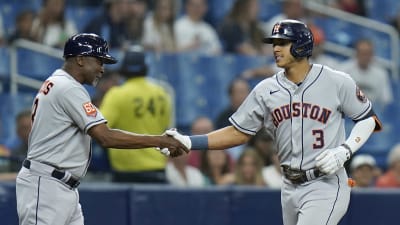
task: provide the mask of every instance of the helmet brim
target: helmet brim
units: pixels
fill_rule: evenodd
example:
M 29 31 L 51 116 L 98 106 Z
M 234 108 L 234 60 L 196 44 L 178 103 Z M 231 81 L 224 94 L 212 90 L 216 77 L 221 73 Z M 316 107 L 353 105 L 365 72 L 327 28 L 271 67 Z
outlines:
M 101 58 L 104 64 L 115 64 L 119 61 L 110 55 L 107 54 L 103 56 L 99 56 L 97 57 Z
M 268 44 L 272 44 L 274 39 L 278 39 L 293 40 L 293 39 L 281 34 L 277 34 L 264 38 L 263 37 L 263 42 Z

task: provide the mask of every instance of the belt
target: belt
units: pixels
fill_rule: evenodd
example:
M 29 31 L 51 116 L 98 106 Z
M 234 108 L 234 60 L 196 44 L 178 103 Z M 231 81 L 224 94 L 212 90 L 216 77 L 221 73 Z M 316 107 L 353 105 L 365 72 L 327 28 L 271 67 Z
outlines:
M 323 173 L 317 168 L 312 169 L 308 170 L 303 170 L 293 169 L 288 166 L 284 165 L 282 167 L 284 176 L 294 184 L 301 184 L 315 179 L 324 175 L 326 175 Z
M 72 177 L 71 173 L 67 172 L 68 171 L 63 171 L 53 168 L 49 170 L 48 168 L 52 166 L 41 163 L 31 161 L 27 159 L 26 158 L 23 162 L 23 167 L 30 169 L 36 165 L 35 171 L 36 170 L 41 170 L 40 172 L 48 173 L 53 177 L 58 179 L 66 184 L 72 188 L 75 188 L 79 186 L 80 182 L 79 180 L 73 177 Z M 47 168 L 42 170 L 41 169 L 41 168 Z

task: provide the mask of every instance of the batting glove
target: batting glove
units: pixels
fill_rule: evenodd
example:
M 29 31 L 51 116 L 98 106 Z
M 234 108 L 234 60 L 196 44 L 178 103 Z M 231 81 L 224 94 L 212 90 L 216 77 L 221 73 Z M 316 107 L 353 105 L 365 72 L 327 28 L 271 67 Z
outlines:
M 161 149 L 158 147 L 156 147 L 156 150 L 159 151 L 164 155 L 168 157 L 169 155 L 170 157 L 170 152 L 168 148 L 165 148 Z
M 332 149 L 328 149 L 323 152 L 318 156 L 316 158 L 316 165 L 321 171 L 322 172 L 326 174 L 333 174 L 338 170 L 343 167 L 344 163 L 351 157 L 351 153 L 350 150 L 342 146 L 340 146 Z
M 166 134 L 173 137 L 173 138 L 177 140 L 187 147 L 189 149 L 191 149 L 192 144 L 190 139 L 189 136 L 185 135 L 183 135 L 178 132 L 174 129 L 170 129 L 165 131 Z

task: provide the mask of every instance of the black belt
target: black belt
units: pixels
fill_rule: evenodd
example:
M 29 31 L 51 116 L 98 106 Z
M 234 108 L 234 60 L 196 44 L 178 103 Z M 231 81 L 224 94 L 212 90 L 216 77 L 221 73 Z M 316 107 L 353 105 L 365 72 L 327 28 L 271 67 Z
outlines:
M 63 181 L 64 176 L 65 178 L 66 172 L 55 169 L 54 169 L 51 174 L 51 176 L 60 180 L 70 186 L 71 188 L 75 188 L 79 186 L 80 182 L 78 179 L 74 178 L 71 176 L 67 181 Z M 25 159 L 23 162 L 23 166 L 28 169 L 30 169 L 31 165 L 31 164 L 30 160 Z
M 308 170 L 303 170 L 293 169 L 288 166 L 284 165 L 282 167 L 284 176 L 294 184 L 301 184 L 312 180 L 322 176 L 326 174 L 323 173 L 317 168 L 312 169 Z

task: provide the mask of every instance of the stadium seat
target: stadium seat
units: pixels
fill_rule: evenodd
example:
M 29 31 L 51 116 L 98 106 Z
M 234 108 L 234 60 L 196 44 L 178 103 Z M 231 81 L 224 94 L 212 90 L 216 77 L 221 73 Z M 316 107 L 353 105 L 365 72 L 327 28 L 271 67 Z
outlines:
M 41 53 L 36 52 L 26 49 L 18 49 L 17 53 L 18 61 L 18 73 L 29 77 L 34 78 L 41 80 L 45 80 L 53 71 L 61 67 L 63 62 L 62 59 L 51 57 Z
M 29 94 L 27 93 L 15 95 L 12 95 L 8 93 L 0 94 L 0 102 L 2 103 L 0 106 L 0 119 L 1 123 L 0 126 L 0 143 L 4 143 L 5 140 L 15 137 L 15 119 L 17 114 L 21 111 L 26 109 L 30 109 L 33 101 L 34 95 L 33 93 Z
M 10 71 L 9 51 L 8 48 L 4 47 L 0 47 L 0 82 L 7 82 L 9 81 Z
M 85 6 L 79 5 L 77 6 L 67 6 L 66 9 L 65 15 L 69 20 L 74 21 L 78 31 L 82 32 L 88 23 L 96 16 L 101 12 L 102 8 L 103 7 L 97 6 L 98 7 L 89 6 Z
M 40 8 L 42 0 L 19 1 L 16 0 L 0 0 L 0 13 L 2 17 L 4 26 L 5 32 L 7 36 L 11 34 L 14 31 L 16 18 L 19 13 L 25 10 L 31 10 L 36 11 Z

